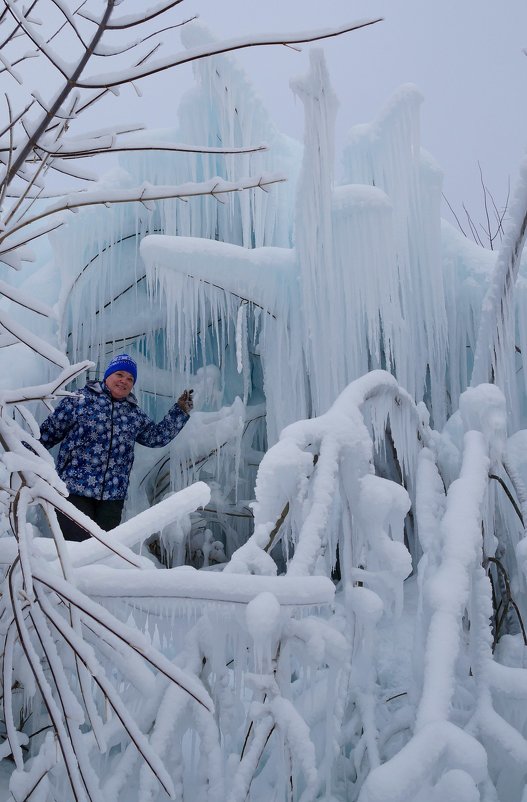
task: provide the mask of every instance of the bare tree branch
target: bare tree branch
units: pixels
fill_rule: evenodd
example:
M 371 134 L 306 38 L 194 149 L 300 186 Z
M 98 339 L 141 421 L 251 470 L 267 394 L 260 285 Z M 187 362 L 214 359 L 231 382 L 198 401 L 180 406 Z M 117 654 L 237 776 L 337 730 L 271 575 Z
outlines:
M 30 109 L 33 105 L 35 101 L 33 98 L 22 111 L 12 119 L 8 126 L 1 130 L 0 131 L 0 139 L 9 131 L 11 131 L 14 127 L 20 120 Z M 5 149 L 0 148 L 0 152 Z
M 157 145 L 135 144 L 112 144 L 106 145 L 95 145 L 91 148 L 75 149 L 73 145 L 61 144 L 60 148 L 55 151 L 51 151 L 41 146 L 37 149 L 54 158 L 59 157 L 63 159 L 76 159 L 111 153 L 128 152 L 174 152 L 223 155 L 242 154 L 268 151 L 268 146 L 264 144 L 253 146 L 234 148 L 220 148 L 201 146 L 194 146 L 179 144 L 161 144 Z
M 476 242 L 483 247 L 483 243 L 480 236 L 476 226 L 472 218 L 470 213 L 463 203 L 463 208 L 473 237 Z
M 7 173 L 9 173 L 12 161 L 13 153 L 13 121 L 10 100 L 6 93 L 5 97 L 8 110 L 9 124 L 8 131 L 9 129 L 9 149 L 6 170 Z M 7 188 L 7 184 L 5 183 L 0 186 L 0 209 L 2 208 L 5 198 Z
M 484 208 L 487 226 L 486 231 L 489 239 L 491 250 L 493 246 L 493 239 L 491 229 L 490 219 L 487 196 L 488 194 L 488 190 L 483 179 L 483 174 L 481 164 L 478 159 L 478 168 L 480 177 L 480 181 L 482 188 L 483 192 Z
M 447 198 L 443 192 L 442 196 L 455 219 L 458 226 L 460 230 L 465 237 L 467 237 L 467 235 L 461 224 L 461 223 L 455 211 Z
M 162 34 L 182 27 L 199 18 L 197 14 L 180 22 L 157 30 L 133 42 L 121 46 L 107 47 L 104 51 L 101 49 L 95 51 L 94 55 L 98 57 L 109 58 L 116 55 L 120 55 L 124 53 L 129 52 L 149 40 Z M 141 61 L 142 63 L 146 57 L 142 57 Z

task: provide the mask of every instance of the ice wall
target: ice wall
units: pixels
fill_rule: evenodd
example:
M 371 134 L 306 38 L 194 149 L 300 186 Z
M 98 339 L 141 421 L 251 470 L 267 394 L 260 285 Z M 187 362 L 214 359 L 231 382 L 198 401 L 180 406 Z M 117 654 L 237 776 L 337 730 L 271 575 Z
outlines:
M 283 171 L 289 179 L 268 191 L 254 190 L 223 196 L 221 202 L 210 197 L 156 203 L 151 206 L 120 206 L 82 212 L 55 236 L 55 248 L 62 274 L 63 341 L 74 358 L 90 357 L 101 366 L 111 353 L 123 348 L 139 349 L 149 365 L 180 374 L 190 369 L 192 349 L 200 339 L 190 310 L 207 288 L 196 288 L 189 276 L 171 290 L 147 298 L 145 267 L 137 248 L 144 235 L 157 234 L 229 242 L 247 249 L 273 246 L 291 248 L 298 282 L 282 300 L 291 302 L 278 327 L 260 325 L 258 293 L 266 293 L 267 275 L 251 279 L 254 289 L 249 324 L 258 353 L 250 345 L 245 367 L 256 365 L 251 353 L 263 364 L 272 441 L 292 418 L 323 412 L 348 383 L 374 367 L 390 369 L 417 400 L 426 399 L 435 426 L 441 426 L 468 381 L 480 303 L 490 262 L 486 251 L 474 248 L 442 227 L 439 212 L 441 173 L 419 146 L 419 94 L 413 86 L 402 87 L 373 123 L 353 128 L 342 158 L 341 184 L 336 187 L 333 175 L 333 119 L 337 110 L 322 55 L 314 51 L 310 73 L 292 87 L 304 102 L 306 139 L 300 175 L 300 146 L 279 134 L 232 56 L 220 56 L 196 64 L 197 85 L 182 103 L 177 131 L 137 133 L 137 141 L 165 143 L 174 139 L 209 146 L 238 147 L 267 141 L 270 150 L 251 154 L 147 153 L 123 156 L 121 169 L 104 179 L 110 187 L 130 187 L 145 181 L 165 185 L 220 176 L 231 181 L 243 175 Z M 220 340 L 230 339 L 235 352 L 246 312 L 234 304 L 218 329 Z M 177 306 L 182 316 L 172 324 L 187 333 L 184 345 L 167 332 L 167 320 Z M 188 47 L 211 38 L 198 24 L 184 29 Z M 211 323 L 207 355 L 201 337 L 199 364 L 212 357 L 215 323 Z M 220 266 L 217 283 L 220 288 L 229 270 Z
M 154 300 L 161 299 L 166 308 L 166 344 L 168 361 L 181 364 L 184 370 L 194 372 L 198 363 L 201 369 L 212 363 L 220 367 L 225 397 L 231 402 L 236 392 L 242 397 L 245 390 L 238 377 L 245 372 L 259 403 L 258 390 L 264 390 L 267 407 L 268 438 L 274 443 L 282 426 L 306 415 L 305 368 L 299 331 L 297 272 L 294 250 L 284 248 L 250 248 L 198 238 L 149 236 L 142 241 L 141 254 L 146 264 Z M 261 360 L 264 383 L 259 387 L 254 361 Z M 236 366 L 233 361 L 235 345 L 237 354 Z
M 159 209 L 161 229 L 167 234 L 202 237 L 239 244 L 245 247 L 289 246 L 292 240 L 293 220 L 293 194 L 301 153 L 301 145 L 278 131 L 244 72 L 231 55 L 220 55 L 194 62 L 195 87 L 187 93 L 179 105 L 175 130 L 155 133 L 157 141 L 173 141 L 216 149 L 230 149 L 266 145 L 267 150 L 244 154 L 194 153 L 169 153 L 143 156 L 129 155 L 121 163 L 137 182 L 142 182 L 146 176 L 151 183 L 165 185 L 207 180 L 217 176 L 233 182 L 250 175 L 286 173 L 290 181 L 276 187 L 269 193 L 264 191 L 236 193 L 213 202 L 207 197 L 193 199 L 187 203 L 177 201 L 164 203 Z M 182 28 L 182 43 L 189 48 L 213 42 L 214 38 L 202 24 L 195 22 Z M 140 141 L 152 141 L 152 131 L 136 135 Z
M 137 132 L 136 141 L 153 146 L 188 142 L 194 151 L 128 153 L 98 186 L 115 191 L 148 183 L 152 186 L 282 173 L 289 179 L 264 191 L 257 189 L 226 195 L 88 209 L 72 217 L 53 237 L 54 256 L 61 276 L 57 308 L 62 322 L 59 339 L 73 359 L 92 358 L 99 376 L 110 354 L 130 350 L 140 361 L 139 401 L 156 418 L 190 381 L 205 400 L 199 411 L 207 414 L 224 409 L 233 433 L 236 396 L 245 407 L 245 457 L 197 435 L 205 454 L 188 454 L 189 465 L 216 451 L 215 482 L 233 468 L 242 478 L 237 491 L 246 495 L 263 450 L 276 441 L 284 425 L 324 413 L 349 383 L 375 368 L 390 370 L 416 401 L 426 400 L 433 427 L 440 428 L 469 382 L 481 306 L 494 254 L 468 242 L 440 219 L 441 172 L 420 146 L 419 123 L 420 95 L 413 86 L 402 87 L 371 124 L 354 127 L 344 150 L 338 184 L 333 174 L 333 122 L 337 107 L 321 52 L 313 51 L 309 73 L 292 85 L 305 107 L 305 148 L 279 133 L 233 57 L 224 55 L 195 63 L 196 87 L 184 98 L 174 130 Z M 177 485 L 196 477 L 176 460 L 180 478 L 175 481 L 174 456 L 168 452 L 151 466 L 143 459 L 140 466 L 151 473 L 149 487 L 166 490 L 168 474 Z M 198 146 L 236 148 L 266 142 L 270 149 L 248 154 L 200 153 Z M 210 40 L 210 34 L 198 24 L 184 29 L 187 47 Z M 522 316 L 518 314 L 518 343 L 523 355 L 525 335 Z M 261 421 L 265 402 L 265 438 Z
M 291 244 L 293 227 L 293 194 L 300 158 L 301 146 L 278 132 L 245 75 L 231 56 L 223 55 L 195 64 L 196 86 L 182 102 L 172 130 L 138 132 L 130 138 L 147 147 L 145 151 L 121 155 L 119 168 L 106 175 L 96 188 L 116 190 L 149 185 L 167 187 L 220 178 L 233 182 L 248 176 L 288 175 L 292 180 L 275 186 L 271 192 L 260 189 L 226 194 L 219 197 L 206 196 L 144 204 L 123 204 L 86 210 L 72 218 L 53 238 L 56 261 L 61 274 L 60 307 L 63 323 L 60 338 L 72 357 L 89 356 L 101 370 L 111 354 L 124 349 L 137 349 L 161 369 L 165 367 L 158 335 L 165 323 L 160 311 L 147 303 L 145 270 L 139 256 L 139 242 L 145 234 L 162 233 L 172 235 L 201 237 L 253 247 Z M 198 22 L 185 27 L 184 44 L 190 47 L 213 39 Z M 199 148 L 236 150 L 261 145 L 267 148 L 249 153 L 201 153 Z M 182 152 L 155 151 L 155 146 L 162 148 L 168 143 L 181 145 Z

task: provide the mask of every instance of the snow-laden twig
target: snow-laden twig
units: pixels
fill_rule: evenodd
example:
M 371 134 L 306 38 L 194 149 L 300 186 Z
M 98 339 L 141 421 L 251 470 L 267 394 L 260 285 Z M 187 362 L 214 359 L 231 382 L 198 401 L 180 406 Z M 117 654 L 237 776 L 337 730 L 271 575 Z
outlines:
M 65 366 L 59 375 L 52 381 L 45 384 L 21 388 L 13 390 L 5 390 L 0 392 L 0 405 L 7 404 L 20 404 L 26 401 L 45 399 L 52 400 L 58 397 L 72 394 L 68 391 L 61 389 L 94 365 L 88 360 L 74 364 Z M 42 454 L 47 452 L 42 448 Z M 34 442 L 31 447 L 35 447 Z
M 297 532 L 294 554 L 288 566 L 288 576 L 312 574 L 318 559 L 325 556 L 332 561 L 336 544 L 329 545 L 326 537 L 333 506 L 338 503 L 338 474 L 342 471 L 343 482 L 354 506 L 360 496 L 359 481 L 373 472 L 374 447 L 384 436 L 387 416 L 389 412 L 392 434 L 397 440 L 400 453 L 414 456 L 428 437 L 427 428 L 414 403 L 391 375 L 382 371 L 374 371 L 367 376 L 353 382 L 344 390 L 327 413 L 311 420 L 297 422 L 284 429 L 277 444 L 268 451 L 260 465 L 256 483 L 255 526 L 253 535 L 233 556 L 226 571 L 242 571 L 242 566 L 254 568 L 258 563 L 263 573 L 273 572 L 273 562 L 266 553 L 271 533 L 276 531 L 277 521 L 284 520 L 286 505 L 289 516 L 298 516 L 294 526 Z M 373 421 L 371 434 L 366 425 L 363 412 L 373 399 L 384 399 L 385 405 Z M 394 510 L 404 504 L 398 493 L 387 505 Z M 405 465 L 403 459 L 402 472 L 411 475 L 411 465 Z M 308 482 L 313 489 L 307 501 Z M 385 493 L 379 490 L 379 503 Z
M 482 385 L 476 390 L 469 390 L 460 399 L 460 415 L 465 430 L 459 475 L 445 491 L 435 463 L 436 451 L 426 448 L 420 455 L 418 477 L 417 517 L 423 556 L 419 565 L 419 603 L 415 666 L 416 677 L 422 678 L 422 689 L 418 686 L 412 695 L 419 695 L 413 735 L 405 746 L 382 766 L 373 770 L 365 782 L 360 797 L 360 802 L 370 802 L 382 798 L 382 788 L 390 783 L 394 799 L 418 799 L 421 793 L 439 800 L 441 787 L 447 780 L 442 761 L 448 754 L 447 765 L 453 770 L 460 739 L 465 742 L 465 755 L 472 753 L 474 762 L 456 766 L 468 775 L 466 782 L 492 796 L 492 783 L 489 776 L 485 752 L 475 736 L 480 732 L 490 733 L 489 724 L 506 750 L 520 759 L 522 736 L 498 715 L 491 702 L 490 677 L 494 671 L 491 647 L 492 637 L 489 625 L 491 599 L 489 582 L 482 567 L 484 539 L 482 533 L 489 524 L 489 467 L 502 451 L 505 426 L 505 406 L 503 396 L 496 388 Z M 474 678 L 476 701 L 472 717 L 466 727 L 452 719 L 457 697 L 466 679 L 459 674 L 466 638 L 469 642 L 470 673 Z M 465 616 L 470 619 L 470 629 L 466 633 Z M 423 749 L 430 754 L 426 760 L 419 754 Z M 411 775 L 410 786 L 400 780 Z
M 111 19 L 107 25 L 107 30 L 121 30 L 143 25 L 144 23 L 161 15 L 182 2 L 182 0 L 163 0 L 152 6 L 148 6 L 139 14 L 130 14 L 120 17 Z M 94 15 L 87 10 L 83 10 L 79 15 L 96 24 L 100 24 L 100 18 Z
M 164 655 L 155 652 L 139 632 L 119 622 L 98 604 L 92 601 L 64 580 L 39 566 L 34 569 L 34 577 L 38 582 L 56 593 L 68 603 L 76 605 L 79 610 L 97 623 L 105 626 L 119 639 L 129 645 L 130 649 L 140 655 L 149 663 L 173 682 L 182 688 L 200 704 L 209 710 L 213 710 L 213 703 L 201 684 L 190 676 L 185 676 L 183 672 L 175 667 Z
M 4 329 L 15 337 L 19 342 L 23 343 L 43 358 L 62 369 L 66 369 L 69 365 L 69 360 L 63 353 L 40 337 L 37 336 L 26 327 L 19 323 L 12 317 L 2 311 L 0 313 L 0 324 Z
M 87 716 L 100 752 L 104 752 L 106 747 L 102 722 L 91 692 L 91 678 L 86 666 L 82 662 L 75 650 L 75 659 L 80 691 Z M 63 575 L 66 580 L 75 584 L 71 562 L 60 526 L 58 522 L 55 509 L 49 505 L 45 505 L 44 509 L 54 537 L 57 552 Z M 78 610 L 70 605 L 69 613 L 71 626 L 77 638 L 82 638 L 82 623 Z M 50 607 L 44 595 L 37 592 L 37 596 L 47 617 L 50 618 L 49 609 L 46 614 L 46 603 Z
M 183 64 L 220 54 L 242 49 L 263 46 L 291 45 L 312 42 L 334 37 L 356 30 L 370 26 L 382 21 L 380 17 L 360 21 L 326 29 L 276 35 L 272 33 L 259 35 L 248 38 L 239 38 L 228 40 L 215 44 L 209 43 L 205 45 L 188 50 L 180 56 L 170 57 L 151 63 L 145 68 L 133 68 L 111 74 L 103 74 L 85 78 L 79 81 L 78 86 L 82 88 L 95 89 L 116 87 Z
M 487 491 L 489 461 L 483 435 L 478 432 L 468 432 L 465 436 L 465 448 L 460 476 L 449 488 L 445 513 L 441 525 L 443 546 L 440 565 L 434 576 L 429 580 L 427 594 L 431 612 L 425 659 L 425 670 L 423 691 L 416 718 L 416 730 L 436 721 L 448 720 L 455 684 L 455 669 L 460 647 L 462 619 L 463 613 L 469 601 L 468 591 L 471 571 L 481 563 L 481 522 L 485 515 L 484 504 Z M 448 644 L 445 649 L 445 635 L 449 633 Z
M 18 596 L 19 587 L 14 578 L 17 573 L 18 557 L 8 574 L 10 597 L 19 639 L 36 681 L 43 700 L 55 730 L 59 746 L 65 763 L 75 802 L 85 802 L 85 787 L 73 749 L 63 722 L 61 712 L 53 696 L 52 691 L 42 667 L 40 659 L 33 645 L 25 622 L 22 608 Z
M 483 382 L 494 381 L 505 391 L 507 385 L 508 372 L 514 350 L 514 291 L 527 231 L 527 156 L 521 163 L 517 186 L 510 211 L 510 219 L 496 261 L 489 286 L 483 302 L 471 380 L 471 387 Z
M 16 765 L 20 771 L 23 767 L 23 758 L 20 741 L 20 735 L 17 731 L 14 723 L 13 712 L 12 687 L 13 655 L 15 647 L 15 641 L 16 631 L 15 620 L 13 619 L 8 627 L 3 646 L 3 664 L 2 668 L 3 674 L 3 701 L 4 721 L 6 729 L 6 740 Z
M 475 677 L 477 697 L 476 708 L 467 728 L 471 734 L 485 738 L 492 738 L 493 743 L 498 743 L 516 764 L 523 765 L 527 759 L 527 739 L 510 723 L 497 712 L 494 706 L 492 692 L 503 686 L 503 680 L 507 677 L 511 682 L 506 692 L 521 698 L 527 689 L 527 678 L 523 672 L 502 666 L 494 662 L 492 651 L 492 636 L 488 624 L 491 611 L 489 580 L 482 567 L 474 571 L 471 599 L 471 667 Z
M 169 775 L 158 755 L 140 730 L 123 702 L 113 688 L 98 663 L 94 658 L 93 651 L 49 604 L 46 604 L 43 596 L 38 596 L 39 600 L 47 618 L 51 621 L 65 642 L 88 669 L 95 683 L 103 693 L 105 698 L 116 714 L 135 746 L 151 769 L 169 796 L 173 798 L 173 785 Z M 75 753 L 79 753 L 81 748 L 77 748 Z M 64 676 L 62 681 L 67 682 Z
M 93 155 L 99 155 L 107 153 L 132 152 L 174 152 L 225 155 L 251 153 L 266 151 L 269 147 L 264 144 L 236 148 L 197 146 L 166 142 L 155 144 L 134 140 L 118 139 L 114 136 L 108 135 L 91 140 L 88 135 L 85 140 L 74 140 L 70 142 L 64 138 L 59 146 L 53 151 L 41 145 L 39 149 L 53 157 L 59 157 L 63 159 L 75 159 Z
M 125 203 L 141 203 L 146 205 L 159 200 L 194 197 L 208 195 L 218 199 L 222 194 L 236 193 L 249 189 L 263 189 L 270 185 L 282 182 L 286 180 L 283 175 L 261 175 L 255 177 L 243 178 L 235 182 L 226 181 L 222 178 L 216 177 L 201 183 L 189 183 L 172 187 L 154 186 L 145 182 L 142 186 L 130 189 L 110 190 L 99 190 L 92 192 L 83 192 L 68 196 L 49 207 L 45 210 L 14 225 L 0 235 L 0 243 L 5 241 L 9 242 L 9 237 L 21 229 L 31 225 L 40 220 L 67 211 L 74 212 L 81 208 L 96 205 L 106 205 Z

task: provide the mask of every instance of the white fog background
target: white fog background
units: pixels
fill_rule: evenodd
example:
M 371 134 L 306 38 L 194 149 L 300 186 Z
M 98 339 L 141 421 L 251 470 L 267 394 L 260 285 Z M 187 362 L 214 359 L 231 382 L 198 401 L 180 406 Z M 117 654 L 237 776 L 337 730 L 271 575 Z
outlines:
M 524 0 L 442 0 L 436 3 L 419 0 L 329 0 L 323 4 L 312 0 L 226 0 L 186 0 L 180 7 L 182 19 L 197 14 L 219 39 L 257 32 L 308 30 L 365 18 L 384 17 L 383 23 L 317 44 L 323 46 L 333 87 L 340 104 L 337 119 L 337 180 L 340 150 L 352 125 L 372 121 L 401 83 L 414 83 L 423 95 L 422 118 L 422 145 L 435 159 L 445 174 L 444 193 L 461 218 L 463 202 L 478 222 L 485 220 L 478 164 L 498 206 L 505 203 L 509 178 L 513 181 L 527 142 L 527 122 L 523 104 L 527 89 L 527 6 Z M 280 131 L 303 140 L 303 114 L 288 85 L 291 78 L 306 72 L 310 45 L 305 45 L 300 53 L 288 48 L 264 47 L 236 52 L 235 59 L 245 70 Z M 192 83 L 192 66 L 185 66 L 141 82 L 143 96 L 139 101 L 128 87 L 120 100 L 122 116 L 147 123 L 149 127 L 172 126 L 180 96 Z M 180 49 L 178 30 L 166 34 L 173 39 L 174 50 Z M 453 220 L 445 205 L 444 217 Z M 88 117 L 83 117 L 83 124 L 89 126 Z M 97 115 L 104 108 L 98 104 Z

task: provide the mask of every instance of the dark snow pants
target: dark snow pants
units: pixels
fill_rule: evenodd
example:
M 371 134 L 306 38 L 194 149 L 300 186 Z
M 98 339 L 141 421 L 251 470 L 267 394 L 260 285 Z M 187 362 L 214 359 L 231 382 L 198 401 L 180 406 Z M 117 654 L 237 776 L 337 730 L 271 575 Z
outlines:
M 105 501 L 73 494 L 69 494 L 68 499 L 74 506 L 93 520 L 98 524 L 100 528 L 106 531 L 112 529 L 120 523 L 124 500 L 111 500 Z M 87 539 L 91 536 L 82 527 L 62 513 L 57 510 L 57 517 L 65 539 L 79 542 Z

